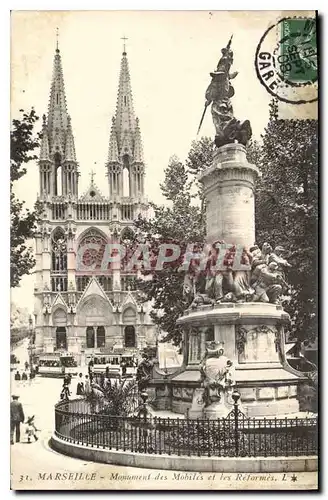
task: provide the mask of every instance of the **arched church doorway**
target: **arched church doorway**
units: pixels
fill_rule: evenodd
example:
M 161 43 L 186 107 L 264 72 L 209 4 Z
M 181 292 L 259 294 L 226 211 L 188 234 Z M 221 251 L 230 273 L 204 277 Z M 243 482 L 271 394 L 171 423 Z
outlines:
M 133 325 L 129 325 L 125 327 L 124 331 L 125 347 L 136 347 L 136 343 L 135 328 Z
M 88 326 L 86 330 L 86 342 L 87 348 L 94 348 L 95 346 L 95 336 L 94 327 L 90 326 Z
M 57 327 L 56 330 L 56 349 L 62 349 L 67 350 L 67 336 L 66 327 Z
M 96 334 L 97 344 L 97 348 L 100 348 L 105 347 L 105 330 L 104 326 L 99 326 L 98 325 Z
M 67 331 L 66 327 L 67 321 L 67 316 L 65 311 L 63 308 L 59 308 L 54 311 L 53 316 L 53 324 L 56 328 L 55 332 L 56 336 L 56 349 L 62 349 L 67 350 Z

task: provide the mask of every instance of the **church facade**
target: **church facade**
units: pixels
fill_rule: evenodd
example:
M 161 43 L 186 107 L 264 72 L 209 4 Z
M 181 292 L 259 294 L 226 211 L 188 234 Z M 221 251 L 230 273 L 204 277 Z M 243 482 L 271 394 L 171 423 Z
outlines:
M 74 142 L 73 126 L 67 108 L 60 50 L 58 45 L 55 53 L 48 114 L 43 116 L 42 140 L 39 159 L 40 191 L 38 198 L 41 213 L 35 241 L 36 249 L 35 294 L 35 343 L 36 353 L 68 351 L 80 358 L 96 352 L 135 352 L 146 346 L 155 344 L 155 328 L 149 317 L 149 304 L 140 302 L 135 280 L 136 272 L 126 271 L 122 262 L 109 264 L 105 270 L 102 264 L 108 243 L 128 244 L 133 239 L 134 221 L 138 216 L 147 214 L 148 206 L 144 191 L 145 168 L 139 122 L 135 115 L 127 55 L 125 48 L 122 55 L 116 109 L 111 126 L 106 174 L 108 179 L 108 196 L 102 194 L 95 183 L 92 172 L 89 188 L 81 195 L 79 191 L 79 167 Z

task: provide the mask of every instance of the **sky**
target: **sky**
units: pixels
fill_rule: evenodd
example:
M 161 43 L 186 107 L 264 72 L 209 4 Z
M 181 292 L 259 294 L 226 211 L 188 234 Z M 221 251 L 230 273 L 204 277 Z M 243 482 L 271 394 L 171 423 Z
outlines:
M 232 70 L 240 72 L 233 82 L 236 95 L 231 99 L 237 119 L 250 119 L 253 131 L 253 137 L 259 139 L 268 120 L 268 105 L 271 97 L 257 78 L 254 66 L 255 49 L 266 29 L 278 19 L 286 16 L 286 12 L 258 11 L 247 12 L 163 11 L 14 11 L 11 17 L 11 118 L 18 117 L 20 107 L 27 111 L 33 106 L 40 117 L 47 112 L 56 41 L 56 32 L 58 28 L 68 111 L 71 116 L 77 157 L 80 171 L 79 191 L 81 195 L 89 187 L 91 170 L 96 171 L 95 182 L 104 195 L 109 194 L 105 175 L 111 119 L 115 111 L 119 74 L 123 45 L 122 37 L 127 37 L 126 48 L 129 64 L 135 113 L 139 117 L 146 165 L 145 191 L 150 201 L 164 202 L 159 186 L 170 157 L 176 154 L 182 161 L 186 158 L 192 141 L 197 138 L 197 130 L 204 106 L 206 89 L 211 79 L 209 73 L 216 68 L 221 49 L 233 33 L 234 64 Z M 27 174 L 18 182 L 15 190 L 18 197 L 32 209 L 37 196 L 39 177 L 37 163 L 29 163 Z M 33 276 L 25 276 L 19 288 L 12 290 L 12 298 L 17 304 L 33 310 Z M 205 118 L 200 135 L 214 136 L 214 127 L 209 112 Z M 41 118 L 36 129 L 41 128 Z

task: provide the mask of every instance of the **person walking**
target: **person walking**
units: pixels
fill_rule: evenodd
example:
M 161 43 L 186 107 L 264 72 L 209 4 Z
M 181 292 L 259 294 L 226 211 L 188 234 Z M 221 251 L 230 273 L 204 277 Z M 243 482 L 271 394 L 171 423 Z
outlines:
M 29 367 L 29 364 L 26 360 L 25 362 L 25 370 L 27 371 Z
M 14 445 L 14 431 L 16 435 L 16 443 L 20 441 L 20 425 L 25 419 L 24 413 L 22 405 L 18 400 L 20 396 L 12 395 L 12 401 L 10 407 L 10 422 L 11 440 L 11 444 Z
M 68 401 L 71 394 L 70 390 L 69 389 L 69 385 L 65 382 L 64 382 L 60 397 L 63 401 L 64 400 Z
M 18 370 L 17 371 L 14 378 L 16 380 L 14 381 L 19 381 L 21 380 L 21 376 Z
M 35 416 L 33 415 L 32 417 L 28 417 L 26 424 L 27 424 L 26 433 L 28 437 L 28 443 L 31 443 L 31 437 L 35 437 L 34 438 L 36 442 L 38 439 L 37 435 L 35 434 L 40 430 L 36 428 L 34 421 Z
M 26 372 L 23 372 L 21 380 L 22 378 L 23 381 L 27 381 L 28 380 L 28 376 L 27 376 Z

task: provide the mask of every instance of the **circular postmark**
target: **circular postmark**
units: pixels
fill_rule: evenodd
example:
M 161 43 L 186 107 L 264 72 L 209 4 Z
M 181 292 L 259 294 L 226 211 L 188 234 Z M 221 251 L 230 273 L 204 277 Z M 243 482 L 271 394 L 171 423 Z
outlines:
M 257 47 L 255 58 L 255 66 L 257 75 L 261 83 L 270 94 L 282 101 L 293 104 L 301 104 L 313 102 L 318 99 L 318 79 L 316 23 L 315 18 L 289 17 L 280 20 L 265 31 Z

